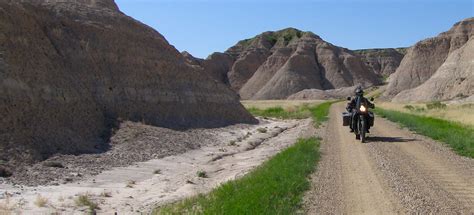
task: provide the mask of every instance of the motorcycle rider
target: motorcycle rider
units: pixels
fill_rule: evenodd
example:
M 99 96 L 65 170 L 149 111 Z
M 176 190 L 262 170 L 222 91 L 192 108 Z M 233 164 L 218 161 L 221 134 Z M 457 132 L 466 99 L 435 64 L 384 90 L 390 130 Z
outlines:
M 357 110 L 359 109 L 362 104 L 366 107 L 371 108 L 375 108 L 375 105 L 368 100 L 368 99 L 363 96 L 364 94 L 362 87 L 357 87 L 355 91 L 355 96 L 347 105 L 346 110 L 352 114 L 351 122 L 350 126 L 351 132 L 354 132 L 354 128 L 356 127 L 357 120 L 353 120 L 357 117 L 359 117 Z M 368 125 L 367 129 L 367 133 L 370 133 L 369 130 L 370 127 Z

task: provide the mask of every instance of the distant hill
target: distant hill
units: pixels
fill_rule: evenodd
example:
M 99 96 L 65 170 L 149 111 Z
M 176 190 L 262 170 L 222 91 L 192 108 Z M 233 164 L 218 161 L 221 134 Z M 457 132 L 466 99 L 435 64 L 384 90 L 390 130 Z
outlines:
M 407 48 L 387 48 L 383 49 L 368 49 L 354 50 L 355 53 L 361 56 L 368 66 L 372 68 L 375 73 L 381 76 L 385 79 L 395 72 L 403 58 L 406 53 Z
M 293 94 L 306 89 L 318 89 L 322 90 L 333 89 L 358 85 L 369 86 L 380 84 L 382 80 L 359 56 L 350 50 L 328 43 L 312 32 L 305 32 L 292 28 L 288 28 L 279 31 L 271 32 L 265 32 L 252 38 L 240 41 L 224 53 L 215 53 L 199 63 L 203 71 L 217 80 L 227 84 L 240 95 L 242 99 L 284 99 Z M 190 61 L 192 56 L 187 56 Z

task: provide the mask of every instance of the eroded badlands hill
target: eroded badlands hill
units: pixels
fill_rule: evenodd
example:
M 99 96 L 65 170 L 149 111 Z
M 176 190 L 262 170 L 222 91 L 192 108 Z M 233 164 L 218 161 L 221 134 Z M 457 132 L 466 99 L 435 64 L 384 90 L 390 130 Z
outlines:
M 384 49 L 371 49 L 353 50 L 356 54 L 360 55 L 367 65 L 374 70 L 375 73 L 385 78 L 389 76 L 394 73 L 399 66 L 406 52 L 406 48 L 388 48 Z
M 46 0 L 10 1 L 2 0 L 0 5 L 0 160 L 14 167 L 16 163 L 36 161 L 57 153 L 66 153 L 75 154 L 101 151 L 107 148 L 107 139 L 120 120 L 140 121 L 147 124 L 172 128 L 213 127 L 242 122 L 247 123 L 255 122 L 254 118 L 242 107 L 238 100 L 238 96 L 223 84 L 217 82 L 188 66 L 181 54 L 166 41 L 164 37 L 151 28 L 136 21 L 120 12 L 113 0 Z
M 205 72 L 229 85 L 232 89 L 238 92 L 242 99 L 285 99 L 290 95 L 305 89 L 333 89 L 358 85 L 369 86 L 381 83 L 379 77 L 363 62 L 359 56 L 347 49 L 330 44 L 311 32 L 304 32 L 291 28 L 278 31 L 262 33 L 253 38 L 240 41 L 224 53 L 214 53 L 201 63 L 206 65 L 202 67 Z
M 464 45 L 474 34 L 474 18 L 469 18 L 455 24 L 449 31 L 442 33 L 435 37 L 424 40 L 417 43 L 407 50 L 407 54 L 405 56 L 396 72 L 390 77 L 390 81 L 384 96 L 392 98 L 403 91 L 418 87 L 433 76 L 440 67 L 445 62 L 449 55 Z M 469 79 L 460 80 L 462 82 L 466 81 Z M 442 95 L 434 97 L 443 97 Z
M 445 62 L 441 66 L 426 82 L 415 88 L 403 91 L 394 98 L 394 101 L 418 101 L 416 102 L 425 101 L 441 100 L 464 99 L 469 97 L 474 98 L 474 38 L 471 38 L 468 42 L 455 51 L 451 52 Z

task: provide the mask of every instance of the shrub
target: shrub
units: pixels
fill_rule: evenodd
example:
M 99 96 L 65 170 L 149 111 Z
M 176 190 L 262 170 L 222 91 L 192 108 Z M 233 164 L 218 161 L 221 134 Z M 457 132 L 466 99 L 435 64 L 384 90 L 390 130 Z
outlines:
M 76 199 L 75 202 L 77 206 L 82 207 L 86 206 L 90 209 L 88 210 L 95 211 L 97 209 L 99 209 L 98 204 L 91 200 L 89 195 L 87 194 L 81 194 L 83 195 L 79 195 Z
M 206 172 L 202 170 L 201 170 L 197 172 L 197 176 L 201 178 L 207 178 L 208 177 Z
M 48 203 L 48 199 L 40 195 L 38 195 L 34 203 L 37 207 L 46 207 L 46 206 Z
M 448 106 L 447 105 L 442 103 L 438 101 L 437 101 L 435 102 L 434 102 L 426 104 L 426 106 L 428 110 L 435 109 L 444 109 Z
M 405 105 L 404 108 L 408 110 L 413 111 L 415 110 L 415 107 L 411 105 Z

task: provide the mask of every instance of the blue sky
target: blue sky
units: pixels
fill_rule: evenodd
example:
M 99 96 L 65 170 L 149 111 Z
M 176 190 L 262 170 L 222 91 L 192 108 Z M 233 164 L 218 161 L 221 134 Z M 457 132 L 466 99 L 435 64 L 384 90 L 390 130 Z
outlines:
M 311 31 L 317 34 L 327 41 L 336 45 L 352 49 L 371 48 L 398 47 L 410 46 L 422 39 L 435 36 L 441 32 L 448 30 L 454 23 L 463 19 L 474 16 L 474 0 L 292 0 L 177 0 L 115 0 L 121 10 L 128 15 L 154 28 L 166 37 L 168 41 L 180 51 L 187 51 L 195 56 L 204 58 L 213 52 L 223 52 L 240 40 L 252 37 L 262 32 L 282 29 L 288 27 L 293 27 L 306 31 Z

